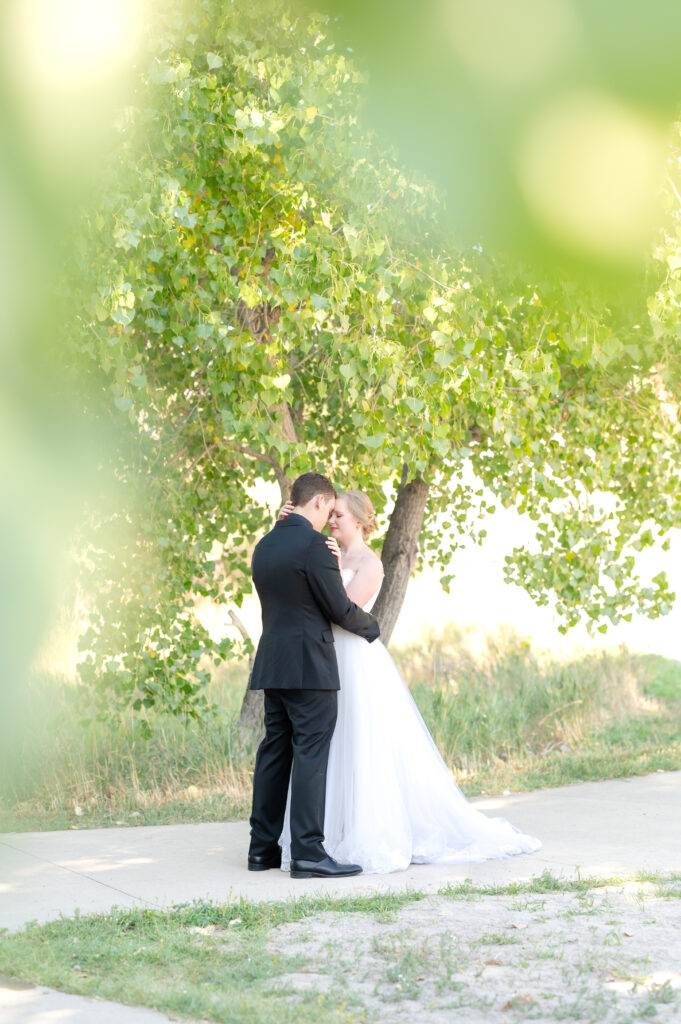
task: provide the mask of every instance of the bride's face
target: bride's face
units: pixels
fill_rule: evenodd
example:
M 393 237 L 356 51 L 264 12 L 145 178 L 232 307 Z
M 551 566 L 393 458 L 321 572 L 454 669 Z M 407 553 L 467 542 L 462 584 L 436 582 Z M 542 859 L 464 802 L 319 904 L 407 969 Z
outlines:
M 343 544 L 348 543 L 355 539 L 361 530 L 361 523 L 350 512 L 348 508 L 346 499 L 341 496 L 336 498 L 334 509 L 329 518 L 329 525 L 331 536 L 335 538 L 339 544 Z

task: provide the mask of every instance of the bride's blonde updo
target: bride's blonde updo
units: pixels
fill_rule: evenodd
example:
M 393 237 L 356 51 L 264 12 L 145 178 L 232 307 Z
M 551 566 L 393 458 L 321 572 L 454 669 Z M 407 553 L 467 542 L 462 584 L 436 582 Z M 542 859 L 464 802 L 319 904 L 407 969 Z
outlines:
M 357 490 L 350 490 L 343 493 L 339 496 L 346 499 L 349 512 L 361 523 L 362 531 L 362 535 L 365 540 L 377 529 L 377 519 L 372 502 L 366 494 Z

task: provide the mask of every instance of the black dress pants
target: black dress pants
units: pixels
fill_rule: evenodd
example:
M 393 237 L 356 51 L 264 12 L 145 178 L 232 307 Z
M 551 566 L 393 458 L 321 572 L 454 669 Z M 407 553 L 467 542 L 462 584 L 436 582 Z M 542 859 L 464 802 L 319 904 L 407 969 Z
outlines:
M 250 856 L 276 854 L 284 820 L 289 781 L 291 781 L 291 858 L 318 861 L 328 856 L 323 846 L 328 754 L 337 716 L 337 690 L 264 689 L 264 701 L 266 734 L 257 751 L 253 783 Z

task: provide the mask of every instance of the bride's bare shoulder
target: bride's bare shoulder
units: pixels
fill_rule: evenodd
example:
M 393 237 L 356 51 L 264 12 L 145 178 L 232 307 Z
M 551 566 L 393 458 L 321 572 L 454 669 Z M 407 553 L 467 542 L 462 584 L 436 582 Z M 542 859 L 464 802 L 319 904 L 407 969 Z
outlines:
M 381 559 L 372 551 L 368 549 L 353 563 L 354 574 L 346 588 L 349 597 L 359 605 L 364 606 L 366 602 L 376 595 L 382 584 L 383 578 L 383 571 Z
M 367 548 L 362 557 L 361 567 L 367 571 L 378 576 L 383 575 L 383 565 L 379 556 L 371 549 Z

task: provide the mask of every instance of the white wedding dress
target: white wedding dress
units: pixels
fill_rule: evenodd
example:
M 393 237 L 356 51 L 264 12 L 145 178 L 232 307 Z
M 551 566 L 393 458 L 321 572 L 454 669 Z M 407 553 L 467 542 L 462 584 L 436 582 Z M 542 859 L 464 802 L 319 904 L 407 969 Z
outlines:
M 360 864 L 365 873 L 384 873 L 407 868 L 410 863 L 471 863 L 536 851 L 542 844 L 538 839 L 521 832 L 503 817 L 490 818 L 470 805 L 441 756 L 392 657 L 379 639 L 371 643 L 333 624 L 340 680 L 337 722 L 330 746 L 327 773 L 324 847 L 339 862 Z M 290 785 L 281 840 L 283 870 L 290 870 Z M 344 569 L 343 580 L 346 587 L 356 570 Z M 378 595 L 378 590 L 363 608 L 370 611 Z

